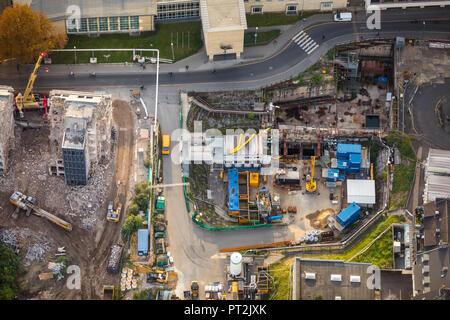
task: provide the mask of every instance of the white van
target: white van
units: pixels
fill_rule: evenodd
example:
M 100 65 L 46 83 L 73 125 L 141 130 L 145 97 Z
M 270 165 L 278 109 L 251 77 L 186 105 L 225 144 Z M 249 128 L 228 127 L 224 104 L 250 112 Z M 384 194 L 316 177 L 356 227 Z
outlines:
M 344 13 L 338 13 L 334 15 L 334 21 L 340 22 L 341 21 L 352 21 L 352 13 L 350 12 L 346 12 Z

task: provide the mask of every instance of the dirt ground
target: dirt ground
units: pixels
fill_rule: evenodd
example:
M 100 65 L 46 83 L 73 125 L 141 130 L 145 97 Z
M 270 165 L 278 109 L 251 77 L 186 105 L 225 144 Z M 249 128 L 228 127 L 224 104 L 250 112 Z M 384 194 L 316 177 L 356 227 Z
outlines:
M 120 223 L 115 224 L 105 221 L 107 203 L 115 197 L 117 179 L 127 183 L 132 172 L 134 135 L 134 119 L 128 104 L 124 101 L 117 100 L 113 102 L 113 117 L 118 136 L 114 160 L 97 165 L 93 169 L 87 186 L 79 187 L 68 187 L 62 177 L 48 176 L 47 161 L 49 154 L 48 128 L 32 129 L 24 130 L 16 127 L 16 147 L 10 154 L 12 166 L 5 177 L 0 178 L 0 230 L 14 230 L 19 239 L 28 237 L 17 233 L 26 228 L 30 229 L 28 234 L 42 238 L 48 239 L 48 245 L 43 247 L 45 252 L 28 266 L 23 265 L 27 272 L 25 280 L 27 287 L 26 297 L 44 297 L 50 299 L 100 299 L 102 284 L 116 284 L 118 278 L 105 272 L 111 245 L 120 240 L 120 227 L 126 207 L 123 210 Z M 38 277 L 39 273 L 48 272 L 46 265 L 51 254 L 56 252 L 56 248 L 65 246 L 69 265 L 79 265 L 81 272 L 81 290 L 70 290 L 65 285 L 65 281 L 58 281 L 54 279 L 41 281 Z M 72 223 L 73 230 L 68 232 L 45 219 L 32 215 L 28 217 L 21 213 L 16 220 L 10 217 L 15 208 L 9 203 L 9 197 L 16 190 L 35 197 L 40 207 Z M 28 253 L 33 243 L 19 240 L 18 249 L 20 254 Z M 88 203 L 80 205 L 88 197 Z M 125 196 L 120 201 L 125 204 Z

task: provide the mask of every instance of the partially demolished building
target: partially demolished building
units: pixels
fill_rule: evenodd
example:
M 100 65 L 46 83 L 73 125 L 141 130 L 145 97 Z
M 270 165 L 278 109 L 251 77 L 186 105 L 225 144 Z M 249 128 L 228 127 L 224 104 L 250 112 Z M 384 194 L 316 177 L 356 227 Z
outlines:
M 50 133 L 49 137 L 53 159 L 49 165 L 50 175 L 56 175 L 65 176 L 65 180 L 68 185 L 86 185 L 90 171 L 93 165 L 109 158 L 112 120 L 112 101 L 110 95 L 100 94 L 89 92 L 84 92 L 54 90 L 50 91 L 50 107 L 49 111 Z
M 14 147 L 14 120 L 13 116 L 14 106 L 14 101 L 13 88 L 5 86 L 0 86 L 0 175 L 4 175 L 8 167 L 8 155 L 9 151 Z

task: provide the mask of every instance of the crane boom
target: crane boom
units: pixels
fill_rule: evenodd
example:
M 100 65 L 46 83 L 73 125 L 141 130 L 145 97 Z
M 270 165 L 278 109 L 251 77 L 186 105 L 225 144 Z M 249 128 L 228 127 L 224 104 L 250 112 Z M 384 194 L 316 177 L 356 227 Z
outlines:
M 44 53 L 40 53 L 39 57 L 35 65 L 34 69 L 29 78 L 24 94 L 19 93 L 16 98 L 16 105 L 19 112 L 21 118 L 23 118 L 23 109 L 30 108 L 39 108 L 39 106 L 31 92 L 33 88 L 35 80 L 37 76 L 37 72 L 40 66 L 42 59 L 48 55 Z
M 315 156 L 312 156 L 311 159 L 311 178 L 309 182 L 307 182 L 306 187 L 307 192 L 311 192 L 311 193 L 316 191 L 316 182 L 314 179 L 315 158 Z

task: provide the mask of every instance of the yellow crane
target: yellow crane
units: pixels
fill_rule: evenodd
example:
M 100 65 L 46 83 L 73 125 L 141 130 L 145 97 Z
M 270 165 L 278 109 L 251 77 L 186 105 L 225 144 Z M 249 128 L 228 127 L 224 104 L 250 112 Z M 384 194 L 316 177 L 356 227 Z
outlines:
M 42 59 L 48 55 L 42 51 L 40 54 L 33 71 L 30 76 L 26 89 L 23 95 L 20 92 L 16 97 L 16 106 L 19 112 L 20 117 L 24 118 L 23 109 L 39 109 L 39 103 L 31 92 L 33 88 L 35 80 L 37 76 L 37 72 L 40 66 Z
M 311 193 L 316 191 L 316 182 L 314 179 L 314 174 L 315 160 L 315 156 L 312 156 L 311 159 L 311 176 L 310 180 L 306 183 L 306 190 Z

